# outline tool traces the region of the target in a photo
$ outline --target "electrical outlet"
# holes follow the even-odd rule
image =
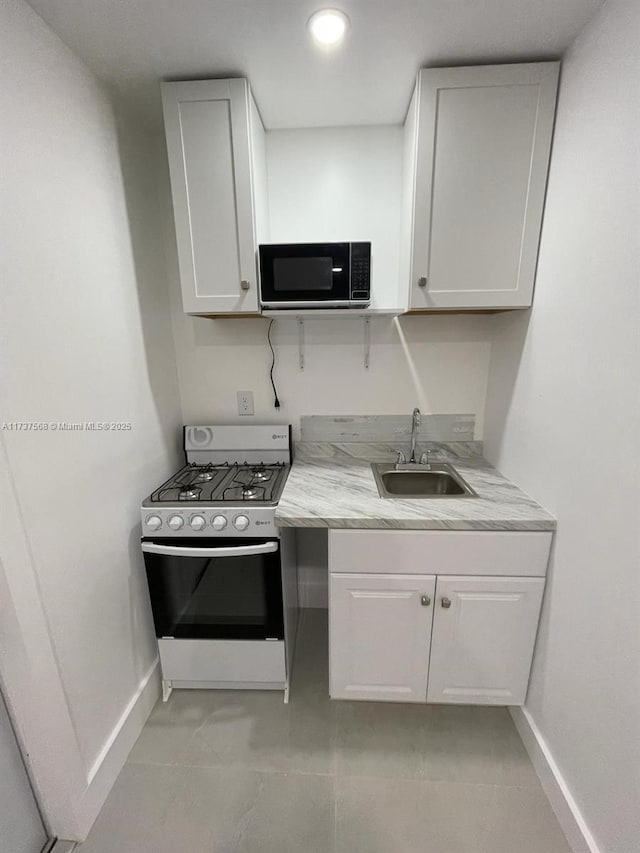
[[[254,400],[252,391],[237,391],[237,400],[238,414],[242,416],[250,415],[254,415]]]

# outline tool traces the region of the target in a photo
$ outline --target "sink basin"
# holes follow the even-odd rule
[[[405,468],[397,470],[393,464],[387,464],[373,463],[371,467],[373,472],[380,496],[384,498],[409,498],[414,499],[464,497],[475,496],[475,493],[448,463],[438,463],[410,468]]]

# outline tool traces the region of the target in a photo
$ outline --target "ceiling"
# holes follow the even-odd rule
[[[266,128],[402,123],[419,66],[559,58],[587,21],[601,5],[603,0],[328,0],[325,5],[321,0],[29,0],[31,5],[85,63],[131,102],[140,115],[152,120],[160,118],[158,80],[235,76],[248,76]],[[315,48],[307,35],[306,22],[312,12],[324,6],[339,6],[351,17],[350,39],[340,48],[328,54]]]

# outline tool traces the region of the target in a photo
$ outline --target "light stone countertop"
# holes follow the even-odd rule
[[[391,461],[395,458],[389,446],[319,445],[297,446],[293,464],[276,510],[276,524],[281,527],[340,528],[552,531],[557,527],[554,517],[478,455],[461,455],[447,452],[455,445],[438,445],[431,462],[448,461],[475,492],[478,496],[429,499],[380,499],[371,467],[371,461]]]

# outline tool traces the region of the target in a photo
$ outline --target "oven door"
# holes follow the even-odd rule
[[[348,307],[350,297],[350,243],[325,243],[321,244],[301,244],[263,245],[259,246],[260,266],[260,283],[261,303],[264,307],[280,309],[306,307]]]
[[[284,640],[282,585],[279,540],[251,539],[222,539],[200,539],[191,546],[186,539],[142,540],[142,546],[157,638]]]

